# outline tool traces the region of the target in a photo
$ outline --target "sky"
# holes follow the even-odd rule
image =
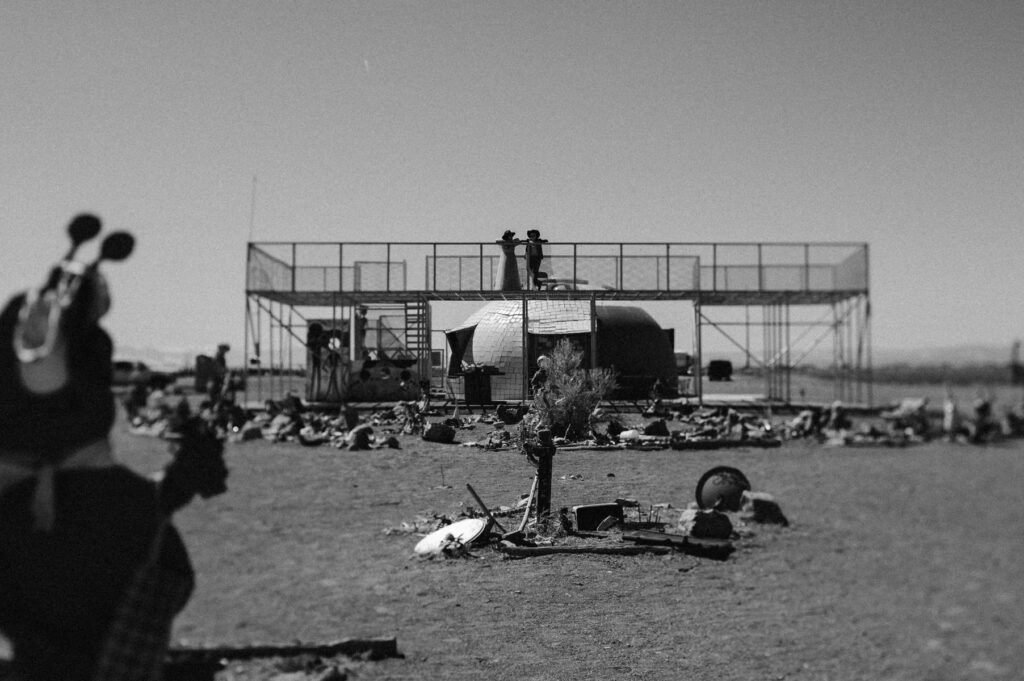
[[[507,229],[539,228],[558,241],[861,241],[869,243],[873,341],[875,348],[1008,345],[1024,333],[1024,3],[1007,1],[569,2],[47,2],[6,0],[0,4],[0,291],[5,297],[38,282],[66,248],[65,225],[76,212],[95,212],[109,229],[129,229],[139,241],[131,259],[106,268],[115,301],[105,323],[118,346],[211,351],[221,342],[243,345],[245,247],[248,240],[399,241],[491,241]]]

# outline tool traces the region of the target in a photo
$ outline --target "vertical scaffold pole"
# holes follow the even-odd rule
[[[597,315],[596,296],[592,293],[590,297],[590,369],[594,370],[598,368],[597,357],[598,348],[597,337]]]
[[[249,399],[249,328],[251,321],[250,296],[247,292],[245,303],[245,310],[244,312],[245,318],[243,334],[243,363],[242,372],[244,401],[248,403]]]
[[[256,398],[261,406],[263,402],[263,375],[266,370],[263,366],[263,358],[260,353],[259,346],[263,339],[263,306],[257,303],[256,308],[256,358],[259,359],[259,382],[257,382],[256,394]]]
[[[703,406],[704,402],[703,397],[703,390],[702,367],[703,360],[702,355],[702,319],[701,302],[698,297],[694,303],[694,330],[695,336],[694,340],[695,358],[693,369],[694,384],[699,405]]]
[[[874,406],[873,397],[873,368],[871,320],[871,304],[869,294],[866,294],[865,313],[865,319],[867,342],[867,381],[868,391],[867,400],[869,408]]]
[[[833,319],[832,323],[833,341],[833,399],[840,399],[840,378],[839,373],[841,369],[841,362],[839,353],[841,338],[839,326],[839,317],[836,305],[833,301],[831,306]]]
[[[785,355],[785,377],[784,400],[786,404],[792,403],[791,382],[792,367],[791,348],[791,308],[788,299],[785,303]]]
[[[528,332],[529,324],[529,320],[528,299],[524,291],[521,298],[522,304],[522,313],[521,317],[522,323],[522,378],[522,401],[525,402],[529,399],[529,384],[530,380],[529,371],[529,336]]]
[[[270,373],[268,379],[268,389],[270,393],[270,399],[274,399],[274,372],[276,361],[275,357],[274,338],[274,325],[273,304],[271,300],[268,306],[267,314],[268,318],[268,353],[270,368]]]
[[[282,395],[286,392],[285,361],[286,354],[284,345],[285,341],[285,322],[283,310],[285,303],[279,303],[278,308],[278,330],[279,340],[278,344],[281,366],[279,370],[279,390],[278,394]]]

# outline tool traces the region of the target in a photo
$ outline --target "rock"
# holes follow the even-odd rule
[[[710,510],[703,510],[689,508],[683,511],[677,524],[677,529],[692,537],[711,539],[729,539],[733,532],[733,526],[728,516],[720,511]]]
[[[658,419],[648,424],[644,429],[643,434],[651,436],[663,436],[668,437],[670,433],[665,420],[663,419]]]
[[[741,518],[745,521],[767,524],[776,524],[787,527],[790,523],[781,510],[779,505],[769,493],[757,492],[744,491],[742,501]]]
[[[454,427],[445,423],[433,423],[423,432],[422,439],[426,441],[442,443],[451,443],[454,441],[456,432]]]

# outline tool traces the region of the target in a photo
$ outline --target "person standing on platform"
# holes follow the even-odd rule
[[[533,286],[539,289],[538,276],[540,272],[540,267],[544,258],[543,245],[548,240],[541,239],[539,230],[532,229],[527,231],[526,252],[527,266],[530,276],[530,281]]]

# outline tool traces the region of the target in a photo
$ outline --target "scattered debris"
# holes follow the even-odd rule
[[[590,530],[607,529],[611,526],[601,527],[610,518],[614,523],[621,524],[624,518],[623,508],[615,503],[605,504],[595,504],[572,506],[572,512],[576,529],[583,531]]]
[[[557,514],[542,512],[531,522],[531,514],[542,482],[540,472],[534,478],[530,492],[510,507],[488,508],[470,484],[465,487],[487,518],[471,517],[452,522],[446,515],[419,516],[415,523],[402,523],[401,527],[387,529],[386,533],[424,534],[413,551],[418,556],[445,558],[485,557],[469,553],[468,546],[490,546],[503,557],[514,558],[561,554],[635,555],[641,553],[666,554],[676,552],[716,560],[725,560],[736,550],[733,542],[753,533],[744,527],[747,522],[788,526],[789,522],[770,493],[751,491],[749,482],[740,470],[726,466],[716,466],[704,473],[697,484],[696,500],[682,512],[672,531],[667,530],[661,516],[674,508],[670,502],[643,505],[633,498],[620,498],[608,503],[578,505],[561,508]],[[510,515],[523,511],[518,528],[507,532],[494,517],[499,514]]]
[[[509,557],[518,558],[557,554],[594,554],[617,555],[636,555],[645,553],[660,554],[672,553],[673,547],[652,545],[642,546],[618,545],[607,546],[603,545],[571,546],[540,546],[530,547],[513,545],[510,543],[504,542],[496,546],[497,550]]]
[[[735,548],[731,541],[720,539],[699,538],[685,535],[644,530],[633,530],[623,534],[623,539],[627,541],[655,546],[666,546],[689,555],[707,558],[715,560],[725,560],[734,552]]]

